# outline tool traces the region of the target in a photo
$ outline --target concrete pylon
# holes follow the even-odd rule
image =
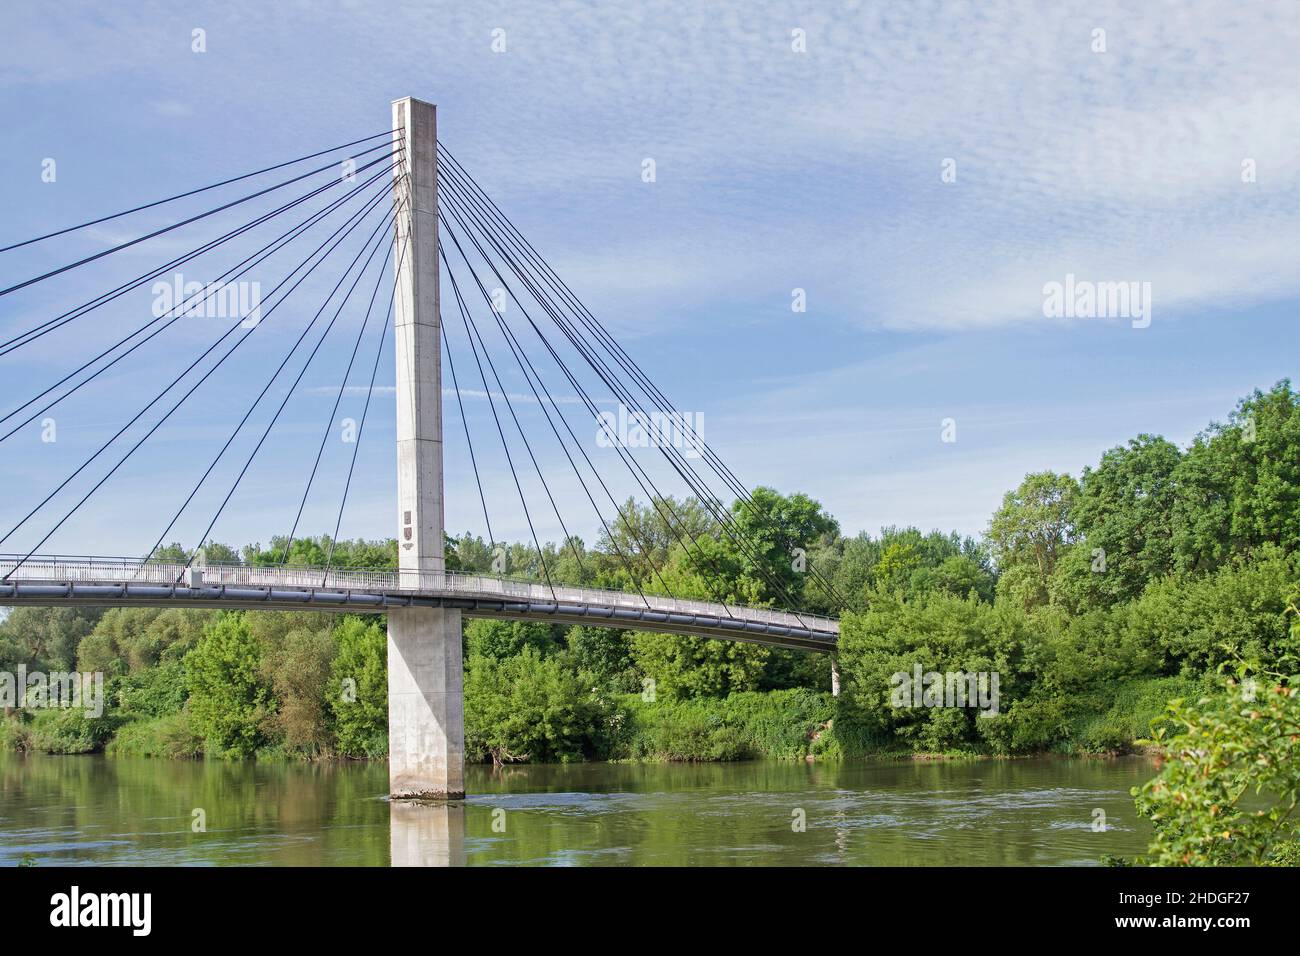
[[[444,568],[443,468],[437,226],[436,108],[431,104],[405,97],[392,103],[393,141],[404,149],[395,165],[395,275],[394,322],[396,365],[399,578],[403,588],[438,588]],[[413,606],[388,612],[389,775],[392,798],[454,799],[463,797],[463,702],[460,610]]]

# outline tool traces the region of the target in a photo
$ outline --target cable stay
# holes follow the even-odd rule
[[[388,329],[393,319],[396,283],[390,291],[385,321],[380,334],[363,409],[341,498],[334,532],[331,538],[322,580],[323,587],[327,579],[341,526],[342,519],[351,486],[357,458],[363,436],[380,361]],[[405,242],[399,256],[397,268],[400,269],[406,258]]]
[[[185,402],[273,313],[351,233],[370,210],[390,192],[394,184],[390,182],[388,187],[354,214],[304,260],[277,286],[277,290],[295,274],[306,266],[306,271],[264,314],[261,321],[250,327],[189,389],[86,494],[5,576],[5,581],[29,560],[49,538],[99,490],[121,467]],[[38,505],[0,539],[0,544],[7,540],[163,398],[240,326],[234,325],[221,336],[73,472]],[[328,251],[316,258],[328,246]]]
[[[145,331],[151,326],[166,319],[169,314],[176,313],[171,319],[18,424],[0,438],[3,442],[153,339],[186,315],[194,300],[178,304],[167,312],[133,331],[32,398],[0,417],[0,423],[7,421],[51,392]],[[300,236],[387,173],[381,170],[357,188],[338,198],[241,262],[232,267],[207,286],[202,302],[213,293],[215,284],[238,279],[269,258],[293,240]]]
[[[0,344],[0,357],[80,318],[92,311],[157,278],[177,266],[182,265],[294,207],[337,185],[342,179],[332,179],[324,185],[275,210],[198,247],[74,308],[21,333]],[[399,151],[394,151],[360,167],[359,172],[391,159]]]
[[[1,247],[0,254],[9,251],[133,214],[264,174],[333,152],[361,144],[380,137],[391,137],[393,131],[389,130],[283,162],[208,185],[189,190],[166,198],[150,202],[142,205]]]
[[[698,538],[694,535],[672,508],[671,501],[659,491],[640,464],[621,447],[615,444],[615,448],[620,457],[629,468],[640,487],[669,529],[686,550],[690,550],[689,546],[685,544],[685,539],[678,533],[674,523],[674,518],[695,544],[697,551],[700,550]],[[585,403],[599,422],[599,412],[594,403],[582,387],[568,372],[567,368],[552,349],[552,354],[564,369],[571,383],[580,393]],[[631,533],[635,533],[630,521],[619,508],[619,514],[624,520],[624,526]],[[455,240],[455,232],[446,221],[444,216],[444,227],[448,229],[448,234]],[[714,591],[715,599],[725,606],[728,602]],[[662,578],[651,561],[649,565],[663,584]],[[549,343],[543,336],[543,343],[550,349]],[[663,511],[665,505],[670,513],[666,516]],[[642,544],[643,548],[649,556],[649,549]],[[526,310],[521,305],[521,309],[527,314]],[[710,583],[710,591],[714,590]],[[646,488],[647,482],[650,487]],[[474,238],[470,236],[471,242]],[[481,247],[479,253],[482,254]],[[452,214],[455,215],[455,209]]]
[[[524,362],[521,360],[509,333],[499,314],[493,309],[491,309],[491,298],[478,276],[474,272],[467,259],[465,259],[465,263],[479,288],[489,305],[489,310],[492,314],[498,326],[506,340],[518,364],[521,371],[524,375],[535,398],[555,436],[583,490],[597,515],[619,557],[623,562],[628,571],[631,581],[648,609],[650,606],[642,590],[637,576],[631,564],[618,546],[617,542],[592,494],[577,465],[569,451],[568,446],[556,427],[546,406],[542,401],[541,396],[533,383],[533,379],[525,368]],[[451,269],[450,264],[446,259],[444,251],[440,245],[439,252],[441,257],[450,275]],[[574,441],[585,456],[585,451],[582,450],[581,445],[570,429],[570,433]],[[542,384],[543,391],[545,391],[553,406],[555,406],[554,399]],[[460,246],[459,242],[455,243],[464,260],[464,251]],[[558,406],[555,407],[558,415]],[[590,461],[588,458],[588,464],[590,468]],[[580,559],[579,566],[582,567]],[[462,416],[463,414],[463,404],[462,406]],[[567,420],[565,423],[567,429]],[[453,234],[453,242],[455,238]]]
[[[675,449],[665,446],[663,449],[667,458],[678,474],[701,500],[704,505],[709,509],[715,520],[721,528],[753,563],[760,573],[767,578],[769,584],[773,586],[774,590],[792,604],[794,603],[785,589],[770,573],[757,558],[743,538],[733,530],[732,522],[724,510],[715,505],[708,493],[700,488],[698,478],[693,471],[691,476],[687,475],[678,461],[673,459],[672,454]],[[526,306],[520,301],[503,277],[480,247],[479,251],[493,270],[498,279],[514,299],[531,323],[531,319],[528,315]],[[616,381],[602,375],[605,380],[605,384],[627,401],[633,401],[632,397],[619,387]],[[459,215],[455,206],[455,196],[451,201],[453,215]],[[575,340],[575,347],[582,348]],[[680,452],[676,456],[681,459]],[[601,370],[597,369],[599,375]]]
[[[312,364],[321,347],[325,342],[364,274],[383,243],[382,231],[393,222],[397,214],[396,208],[379,225],[345,272],[340,286],[377,234],[380,239],[369,252],[365,262],[360,268],[332,317],[321,334],[285,395],[230,488],[199,540],[200,549],[211,532],[266,441],[301,381]],[[313,326],[322,313],[318,312],[277,369],[253,403],[231,437],[232,441],[265,395]],[[212,463],[213,468],[229,446],[229,441]],[[197,552],[197,548],[187,561],[186,568],[190,567]],[[327,298],[326,303],[331,299],[338,288],[337,285]],[[200,485],[196,485],[196,493]],[[203,477],[210,473],[211,468]]]
[[[771,521],[758,512],[748,491],[663,395],[602,326],[590,314],[492,201],[448,152],[449,165],[444,165],[444,192],[468,206],[472,203],[485,215],[491,215],[498,225],[494,228],[470,207],[465,211],[510,267],[571,341],[576,338],[576,329],[564,321],[536,280],[530,278],[532,269],[520,265],[516,257],[502,244],[501,231],[506,229],[506,240],[534,263],[543,280],[567,301],[568,310],[574,313],[593,334],[620,367],[624,369],[651,399],[666,407],[689,433],[688,438],[751,514],[766,525]],[[689,461],[677,452],[678,466],[690,472],[699,486],[698,494],[711,512],[722,507],[720,499],[706,485]],[[575,341],[573,343],[602,378],[615,378],[611,369],[596,355]],[[835,588],[813,567],[812,576],[830,595],[835,596]],[[473,184],[476,195],[481,195],[483,200],[472,199],[461,177]],[[629,406],[645,414],[639,402],[629,401],[630,393],[622,396]],[[788,536],[778,527],[776,531],[787,549],[791,546]],[[728,514],[720,523],[731,524],[735,520]],[[672,458],[675,449],[664,448],[666,457]]]
[[[286,541],[280,563],[282,567],[286,564],[293,541],[320,464],[327,441],[333,429],[336,415],[344,394],[366,330],[391,257],[391,246],[378,272],[372,293],[329,416],[326,421],[314,462],[291,529]],[[403,258],[406,244],[404,240],[402,250]]]
[[[337,169],[337,163],[329,163],[305,173],[178,222],[137,237],[40,275],[25,280],[0,290],[1,297],[70,271],[118,252],[183,227],[310,177],[326,170]],[[358,158],[376,150],[389,147],[391,143],[383,143],[363,151],[350,158]]]
[[[471,349],[489,402],[493,417],[529,529],[539,556],[539,562],[547,585],[555,600],[555,593],[545,555],[535,528],[501,422],[496,410],[496,404],[490,389],[471,327],[467,308],[454,274],[449,270],[448,275]],[[442,261],[446,262],[445,253],[441,253]]]

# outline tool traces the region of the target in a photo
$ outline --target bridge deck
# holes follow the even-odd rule
[[[415,605],[457,607],[470,616],[505,618],[545,617],[561,622],[705,636],[812,650],[832,650],[838,639],[839,623],[834,619],[785,611],[589,588],[563,586],[454,572],[427,574],[311,568],[273,568],[213,563],[187,571],[183,565],[118,558],[50,556],[22,562],[21,557],[0,556],[0,605],[174,606],[381,612],[388,608]]]

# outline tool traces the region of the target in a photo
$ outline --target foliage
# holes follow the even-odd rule
[[[93,629],[102,612],[98,610],[69,607],[51,608],[21,607],[12,610],[0,623],[0,668],[15,670],[22,663],[28,670],[65,671],[73,669],[77,659],[77,647]]]
[[[248,757],[267,742],[264,721],[274,709],[274,700],[260,679],[261,655],[259,645],[243,613],[222,614],[199,644],[185,658],[186,684],[189,694],[188,707],[194,729],[206,741],[205,752],[221,756]]]
[[[340,754],[357,757],[383,757],[388,753],[387,728],[387,640],[385,631],[379,622],[355,617],[344,617],[335,632],[338,649],[332,663],[328,697],[336,734],[336,745]]]
[[[1219,567],[1235,555],[1249,553],[1266,544],[1274,544],[1290,555],[1300,550],[1300,397],[1284,379],[1267,392],[1256,391],[1241,401],[1226,424],[1214,424],[1197,437],[1184,456],[1175,478],[1178,488],[1173,517],[1174,560],[1182,571],[1207,571]]]
[[[1137,597],[1146,585],[1174,571],[1172,516],[1178,488],[1175,478],[1182,456],[1177,446],[1165,439],[1142,434],[1125,445],[1107,450],[1096,468],[1085,468],[1070,514],[1081,540],[1070,549],[1070,558],[1063,561],[1054,581],[1053,596],[1072,609],[1106,606]]]
[[[1076,533],[1072,511],[1078,492],[1078,484],[1073,477],[1048,471],[1028,475],[1016,489],[1006,494],[1000,507],[991,518],[987,535],[1001,573],[1000,591],[1027,608],[1047,603],[1049,580],[1061,555],[1075,539]]]
[[[286,752],[297,752],[313,756],[330,750],[332,741],[325,695],[336,649],[332,617],[315,612],[259,614],[249,620],[249,628],[259,647],[261,682],[275,702],[267,716],[263,731],[268,740],[273,740]]]
[[[1300,837],[1300,823],[1293,815],[1300,796],[1300,691],[1286,683],[1268,683],[1257,688],[1251,677],[1244,682],[1229,681],[1224,691],[1191,702],[1177,699],[1169,704],[1169,717],[1179,728],[1173,734],[1155,733],[1165,759],[1162,771],[1144,786],[1133,790],[1139,811],[1151,821],[1154,831],[1147,862],[1157,865],[1256,865],[1293,859],[1296,851],[1288,844]]]
[[[181,711],[150,719],[144,719],[127,722],[119,728],[105,749],[111,755],[145,756],[177,759],[197,757],[203,755],[203,740],[194,730],[188,712]]]
[[[767,648],[755,644],[635,631],[632,638],[632,654],[638,668],[648,681],[652,681],[655,695],[672,699],[696,697],[722,697],[730,693],[755,689],[763,673],[764,666],[770,652]]]
[[[625,693],[640,690],[640,674],[633,659],[631,640],[626,630],[583,625],[570,628],[566,640],[570,663],[575,670],[590,673],[598,685],[614,693]]]
[[[590,682],[564,667],[558,657],[544,658],[534,647],[526,646],[517,655],[503,659],[477,655],[469,657],[465,677],[465,750],[470,759],[490,759],[497,764],[519,761],[572,761],[602,755],[602,741],[607,738],[606,726],[614,716],[612,701],[600,695]]]
[[[825,740],[834,718],[834,703],[830,695],[801,688],[764,693],[738,692],[723,699],[661,700],[649,704],[636,695],[629,695],[622,704],[629,714],[620,755],[641,760],[694,762],[754,758],[801,759],[811,753],[830,753]]]
[[[83,754],[101,751],[116,729],[117,720],[109,715],[93,717],[87,715],[84,709],[77,707],[49,708],[25,712],[22,719],[10,728],[12,750],[56,754]]]
[[[488,619],[475,619],[466,622],[464,629],[466,654],[484,656],[502,659],[515,656],[525,647],[532,647],[543,655],[550,653],[557,645],[556,630],[550,623],[534,621],[508,621]]]

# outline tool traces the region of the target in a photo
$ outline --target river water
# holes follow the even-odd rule
[[[31,864],[512,865],[1094,865],[1102,855],[1144,852],[1150,830],[1135,813],[1129,790],[1155,772],[1145,758],[901,762],[518,766],[499,772],[479,766],[468,767],[464,804],[427,805],[387,802],[385,764],[242,763],[0,754],[0,865]]]

